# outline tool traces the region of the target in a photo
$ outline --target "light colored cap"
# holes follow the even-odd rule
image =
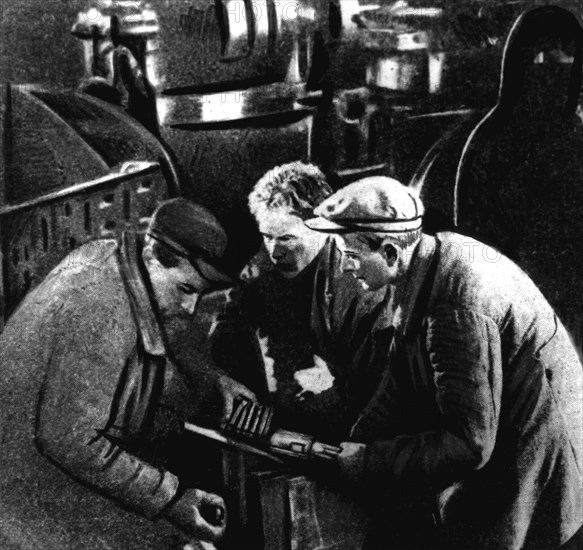
[[[314,214],[319,217],[310,219],[305,222],[308,227],[317,231],[335,233],[370,232],[391,233],[405,233],[421,229],[424,210],[423,205],[415,190],[407,187],[392,178],[376,176],[363,179],[348,185],[332,195],[315,208]]]

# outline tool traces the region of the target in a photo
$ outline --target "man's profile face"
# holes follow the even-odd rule
[[[338,236],[338,244],[343,256],[342,261],[342,270],[350,274],[361,283],[362,287],[366,290],[375,291],[392,282],[393,278],[393,270],[388,264],[386,255],[382,247],[377,250],[372,250],[369,245],[356,235],[352,233],[345,235]]]
[[[272,211],[264,210],[257,221],[263,240],[271,261],[280,274],[286,278],[293,278],[303,271],[317,255],[325,242],[325,236],[308,228],[300,217],[283,208]]]
[[[168,320],[180,318],[190,318],[194,315],[200,295],[210,290],[210,285],[198,273],[191,263],[181,257],[176,267],[164,267],[155,257],[146,260],[146,265],[154,292],[155,298],[162,320]]]

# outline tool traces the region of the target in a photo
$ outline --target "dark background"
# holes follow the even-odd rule
[[[53,86],[71,87],[76,85],[83,73],[81,44],[70,32],[80,9],[88,5],[86,0],[4,0],[0,5],[0,75],[3,81],[9,81],[15,83],[36,83]]]

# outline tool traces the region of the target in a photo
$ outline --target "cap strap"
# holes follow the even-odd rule
[[[342,226],[338,232],[370,232],[397,233],[412,232],[422,229],[422,216],[416,216],[418,217],[405,219],[386,218],[345,218],[341,220],[330,220]]]
[[[210,255],[202,249],[198,248],[196,250],[196,254],[194,254],[178,243],[164,234],[155,230],[150,229],[146,234],[156,240],[180,257],[182,257],[190,263],[200,277],[205,281],[212,284],[216,287],[221,286],[227,287],[232,285],[230,281],[229,282],[211,278],[204,274],[199,262],[203,262],[213,267],[214,267],[210,259]]]
[[[189,259],[190,255],[189,251],[177,242],[166,235],[153,229],[149,229],[147,232],[147,235],[153,238],[168,248],[177,255],[186,259]]]

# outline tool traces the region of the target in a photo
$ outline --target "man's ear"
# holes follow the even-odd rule
[[[387,264],[391,267],[397,262],[398,256],[398,251],[396,247],[393,243],[385,241],[382,246],[386,257]]]
[[[154,257],[152,247],[150,244],[146,243],[142,250],[142,257],[144,264],[149,265],[154,259]]]

